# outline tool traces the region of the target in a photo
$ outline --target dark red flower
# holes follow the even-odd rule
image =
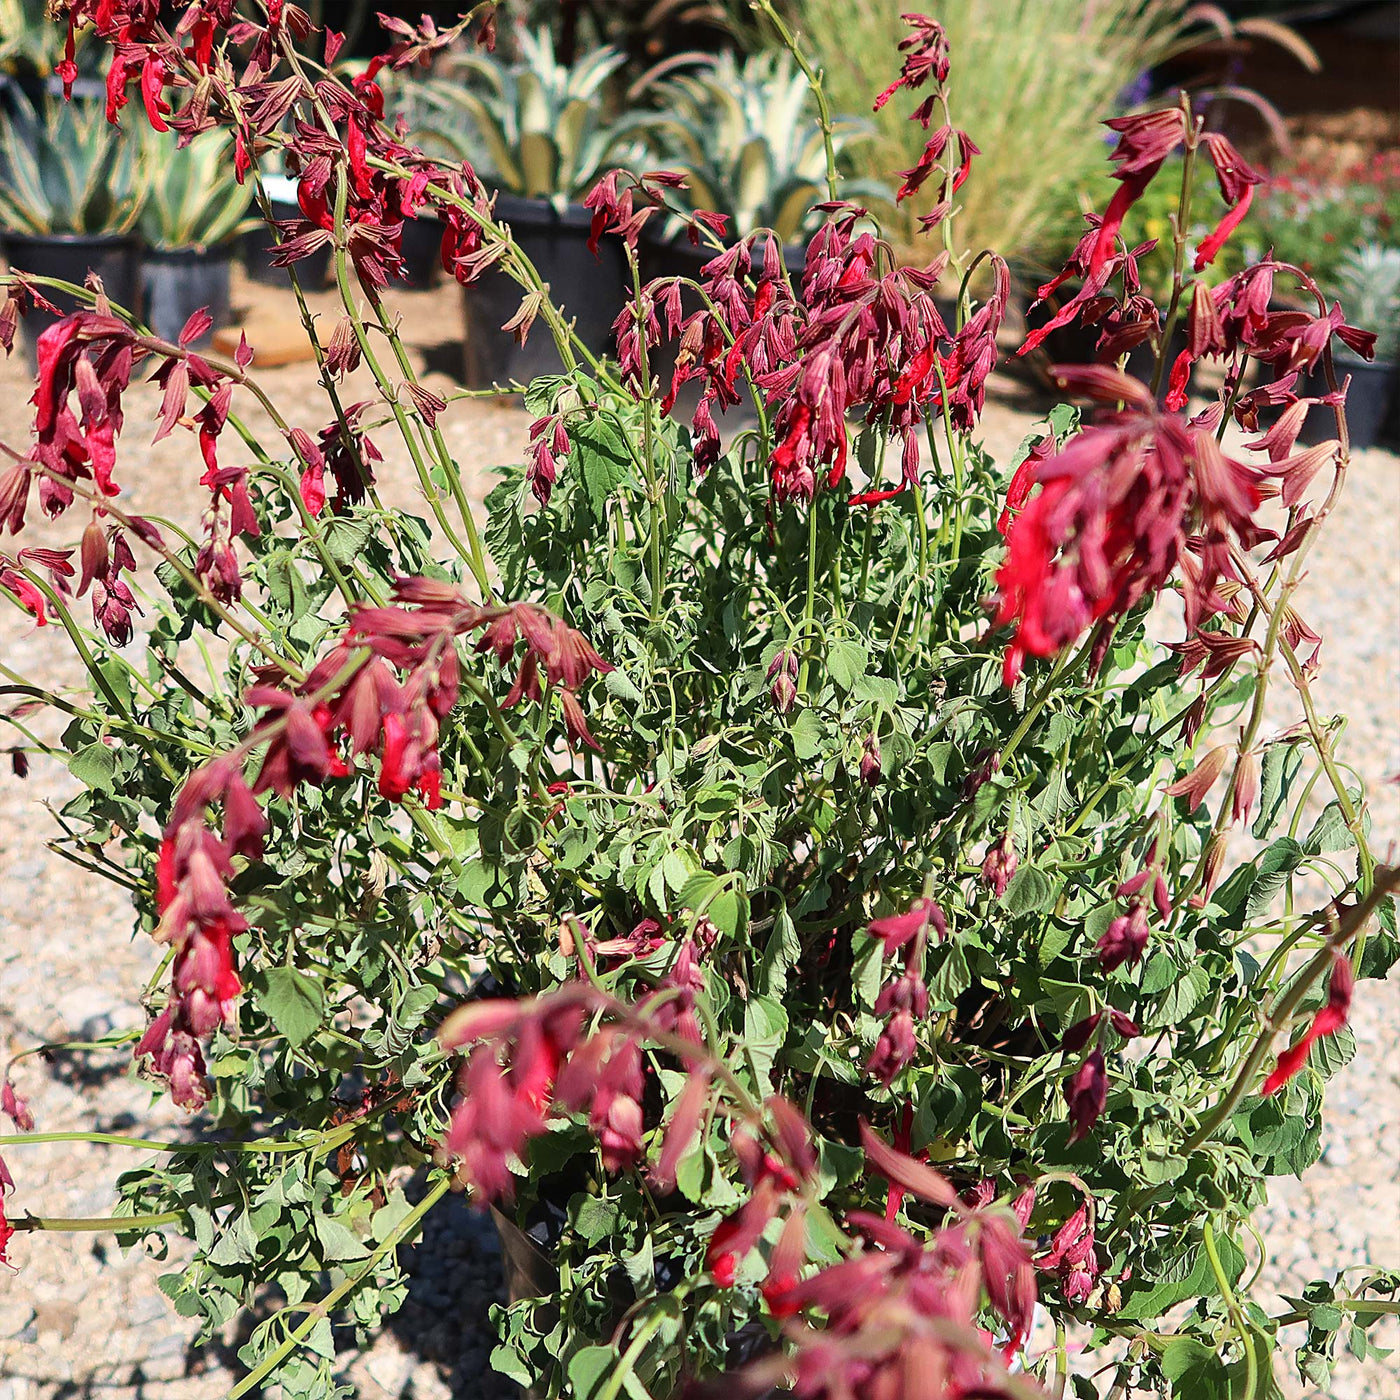
[[[1105,1061],[1101,1050],[1094,1049],[1079,1068],[1065,1083],[1065,1095],[1071,1123],[1070,1143],[1074,1143],[1087,1136],[1102,1113],[1106,1102],[1107,1084]]]

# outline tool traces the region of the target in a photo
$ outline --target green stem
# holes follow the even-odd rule
[[[450,1188],[451,1177],[443,1177],[431,1189],[421,1202],[400,1221],[379,1245],[357,1273],[350,1275],[307,1312],[305,1316],[280,1344],[255,1368],[226,1393],[225,1400],[235,1400],[251,1391],[255,1391],[305,1339],[323,1317],[328,1317],[334,1308],[372,1273],[382,1258],[412,1232],[423,1218]]]
[[[181,1211],[170,1211],[157,1214],[87,1218],[55,1218],[24,1215],[11,1222],[14,1231],[95,1232],[108,1232],[125,1233],[133,1230],[150,1229],[180,1221],[185,1213]]]
[[[809,506],[808,527],[806,592],[800,629],[803,651],[798,687],[799,695],[806,697],[810,666],[809,633],[813,622],[816,585],[817,529],[817,504],[815,496]]]
[[[1188,100],[1183,96],[1187,134],[1183,158],[1182,179],[1174,237],[1173,288],[1168,310],[1158,343],[1151,389],[1154,400],[1158,397],[1166,368],[1171,338],[1177,321],[1184,282],[1185,252],[1191,200],[1191,182],[1195,160],[1197,128],[1193,123]]]

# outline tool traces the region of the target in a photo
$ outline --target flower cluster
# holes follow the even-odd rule
[[[1215,590],[1219,579],[1235,576],[1229,553],[1233,541],[1250,545],[1262,536],[1253,518],[1262,497],[1260,474],[1224,453],[1210,424],[1160,413],[1140,382],[1106,366],[1057,367],[1057,380],[1066,390],[1087,394],[1106,406],[1095,422],[1037,465],[1036,478],[1041,488],[1007,526],[1007,556],[997,575],[999,594],[995,625],[1016,624],[1006,657],[1005,678],[1008,686],[1018,679],[1025,655],[1053,656],[1093,626],[1102,645],[1116,624],[1140,599],[1157,594],[1180,563],[1187,622],[1191,631],[1225,604]]]
[[[168,1081],[174,1101],[187,1108],[199,1108],[208,1100],[201,1043],[222,1023],[233,1020],[235,1001],[243,987],[235,969],[233,939],[249,927],[232,902],[228,889],[235,854],[251,860],[261,856],[267,821],[235,758],[225,757],[211,761],[191,775],[183,787],[162,837],[156,871],[159,920],[154,937],[173,947],[171,998],[136,1045],[136,1059],[150,1058],[152,1072]],[[208,823],[208,811],[216,802],[222,809],[222,833],[218,836]]]
[[[851,1212],[846,1222],[863,1237],[866,1246],[790,1288],[783,1297],[784,1339],[790,1350],[763,1359],[726,1378],[723,1393],[758,1397],[781,1385],[806,1400],[835,1400],[852,1395],[888,1396],[892,1400],[918,1400],[931,1395],[953,1400],[1038,1393],[1009,1376],[980,1323],[986,1309],[999,1321],[1013,1349],[1028,1332],[1036,1300],[1034,1268],[1014,1216],[1000,1209],[969,1209],[940,1174],[891,1147],[862,1124],[862,1146],[873,1169],[926,1206],[951,1212],[952,1219],[924,1242],[894,1222],[863,1212]],[[810,1310],[823,1316],[820,1330],[796,1316]]]
[[[956,332],[948,327],[933,298],[948,257],[942,253],[923,268],[900,266],[891,247],[870,231],[865,209],[834,200],[817,206],[828,218],[806,247],[800,279],[790,274],[783,250],[770,232],[751,233],[717,252],[699,273],[704,305],[684,315],[681,277],[659,279],[645,286],[638,305],[625,308],[616,322],[620,364],[629,382],[641,389],[643,354],[666,337],[680,342],[671,384],[661,403],[670,412],[684,384],[698,380],[702,389],[692,420],[698,470],[717,460],[721,443],[716,417],[741,400],[740,375],[772,416],[772,446],[768,463],[773,501],[806,501],[844,481],[848,464],[850,419],[886,424],[903,444],[903,474],[898,486],[867,481],[852,500],[868,505],[890,498],[918,479],[922,423],[946,407],[957,430],[968,431],[982,411],[986,379],[997,359],[996,339],[1010,296],[1009,270],[1000,258],[991,256],[991,288],[985,300]],[[603,230],[619,233],[634,247],[638,231],[662,201],[667,172],[653,173],[621,189],[615,171],[589,194],[594,240]],[[948,174],[939,204],[922,222],[927,230],[939,226],[951,213],[951,196],[967,176],[974,147],[965,134],[945,125],[931,138],[925,160],[906,176],[905,195],[916,191],[951,141],[961,152],[961,166]],[[937,24],[909,15],[916,31],[900,79],[889,91],[947,78],[946,43]],[[545,429],[537,423],[534,483],[549,479],[557,448],[545,445]],[[723,228],[716,215],[693,215],[692,238],[704,231],[717,243]],[[933,98],[914,115],[928,126]]]
[[[644,1043],[660,1038],[679,1052],[692,1077],[665,1129],[654,1176],[659,1185],[673,1187],[676,1164],[694,1139],[708,1095],[709,1079],[701,1046],[686,1008],[693,993],[694,944],[681,947],[671,975],[660,983],[661,995],[629,1008],[613,1003],[582,981],[534,1002],[482,1001],[462,1005],[442,1025],[438,1038],[449,1051],[472,1047],[459,1077],[461,1096],[443,1144],[447,1153],[459,1162],[459,1177],[485,1199],[499,1200],[512,1195],[511,1164],[524,1161],[529,1140],[545,1133],[551,1114],[586,1111],[609,1171],[619,1171],[643,1159]],[[600,1011],[611,1017],[595,1027],[591,1022]]]
[[[523,637],[526,651],[507,705],[524,698],[541,701],[540,669],[558,691],[569,735],[593,743],[575,692],[594,672],[612,669],[577,632],[554,615],[527,603],[486,608],[470,602],[455,586],[424,579],[400,579],[390,606],[358,606],[341,641],[295,686],[259,683],[243,698],[264,714],[236,753],[207,762],[184,782],[162,840],[157,871],[158,939],[174,944],[173,996],[137,1046],[137,1058],[151,1057],[152,1069],[170,1082],[176,1102],[195,1108],[206,1100],[201,1042],[230,1017],[241,986],[233,962],[233,939],[248,927],[228,894],[236,856],[257,859],[268,827],[256,797],[268,791],[289,798],[298,787],[351,776],[354,758],[376,751],[378,758],[377,791],[396,803],[414,790],[429,811],[442,806],[439,730],[458,699],[461,669],[454,638],[480,628],[479,650],[491,649],[505,662]],[[252,786],[242,778],[242,758],[260,746],[264,751]],[[215,803],[223,808],[223,837],[216,836],[205,817]]]
[[[904,913],[877,919],[869,924],[869,934],[880,941],[885,958],[904,948],[904,973],[881,989],[874,1012],[887,1020],[865,1069],[888,1085],[914,1058],[917,1047],[915,1025],[928,1011],[928,992],[923,973],[930,929],[942,940],[947,938],[948,930],[944,914],[932,899],[922,898]]]

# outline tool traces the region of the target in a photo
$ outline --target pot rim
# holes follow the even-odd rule
[[[148,245],[142,246],[141,255],[143,263],[150,263],[171,265],[208,263],[219,264],[231,262],[235,255],[234,241],[227,241],[218,244],[208,245],[184,245],[177,247],[161,247]]]
[[[0,230],[0,241],[7,245],[15,244],[40,246],[49,245],[80,247],[114,247],[127,246],[134,250],[138,247],[138,241],[134,233],[113,233],[91,234],[64,232],[57,232],[42,234],[31,234],[5,228]]]

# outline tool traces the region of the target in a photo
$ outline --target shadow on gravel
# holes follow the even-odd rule
[[[413,1375],[422,1362],[434,1363],[440,1383],[455,1400],[521,1400],[518,1386],[491,1371],[490,1356],[497,1339],[490,1315],[491,1304],[506,1301],[499,1240],[488,1216],[470,1208],[464,1196],[448,1196],[428,1215],[419,1241],[399,1252],[408,1276],[408,1296],[399,1311],[387,1319],[381,1331],[361,1353],[351,1327],[336,1328],[337,1380],[350,1388],[355,1400],[440,1400],[442,1389],[417,1386]],[[192,1375],[216,1365],[232,1378],[245,1376],[248,1369],[237,1355],[259,1323],[281,1306],[283,1299],[271,1294],[237,1316],[229,1332],[203,1347],[186,1347],[186,1374]],[[412,1203],[421,1199],[425,1183],[421,1175],[409,1183],[406,1193]],[[73,1389],[73,1400],[91,1392]]]

